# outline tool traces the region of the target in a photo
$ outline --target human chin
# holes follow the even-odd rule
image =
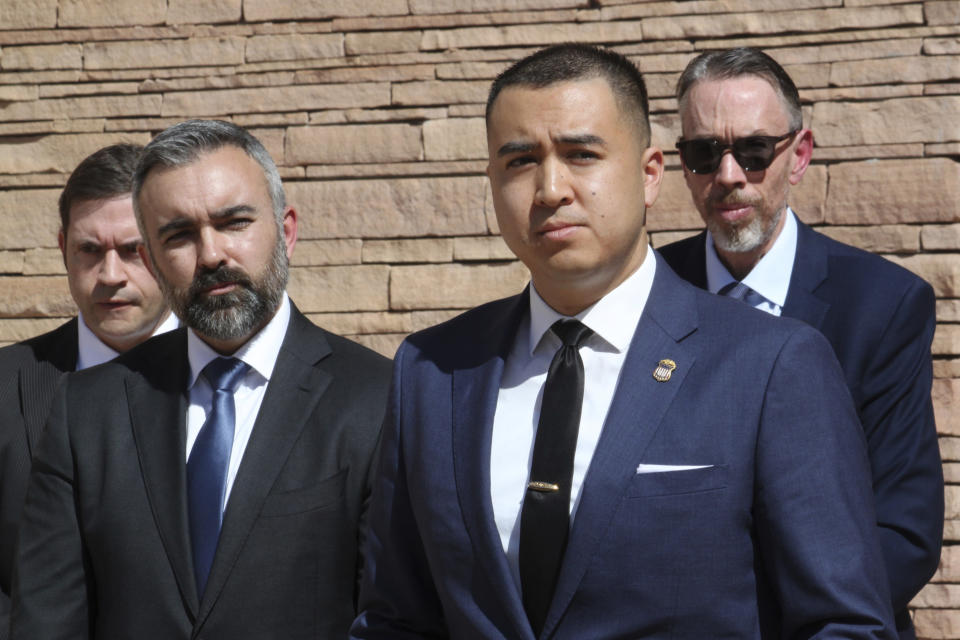
[[[730,253],[744,253],[753,251],[763,246],[768,242],[777,226],[782,215],[782,210],[768,220],[758,214],[745,224],[736,225],[723,222],[711,217],[707,222],[707,226],[711,233],[715,245],[718,249]]]
[[[198,275],[187,291],[172,292],[171,304],[178,316],[199,334],[218,340],[232,340],[249,336],[267,323],[280,304],[286,286],[288,271],[288,262],[282,243],[278,243],[268,265],[259,276],[251,277],[242,270],[221,267],[214,271]],[[232,290],[216,295],[205,293],[213,285],[229,282],[236,285]]]

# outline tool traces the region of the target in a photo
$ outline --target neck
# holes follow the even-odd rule
[[[768,238],[762,241],[759,246],[751,250],[741,252],[727,251],[722,249],[714,243],[714,247],[719,260],[733,277],[738,281],[742,281],[771,249],[782,231],[785,225],[787,215],[786,206],[784,206],[774,227]]]
[[[751,272],[753,268],[766,253],[759,250],[751,252],[737,253],[723,251],[715,247],[717,255],[721,263],[736,280],[741,281]]]
[[[597,270],[583,277],[558,282],[533,276],[533,284],[541,298],[553,309],[564,316],[572,317],[591,306],[617,287],[640,268],[646,256],[648,248],[645,230],[640,238],[634,258],[628,261],[626,267],[613,273]]]

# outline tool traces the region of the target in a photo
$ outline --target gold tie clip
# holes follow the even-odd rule
[[[537,481],[530,481],[528,485],[528,490],[532,490],[540,492],[555,492],[559,491],[559,487],[557,484],[545,482]]]

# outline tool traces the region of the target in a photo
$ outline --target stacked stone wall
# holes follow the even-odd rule
[[[805,117],[817,141],[813,164],[791,200],[802,219],[838,239],[881,254],[931,281],[938,295],[934,395],[947,483],[947,519],[941,568],[914,603],[916,625],[922,638],[960,638],[960,0],[883,0],[352,0],[0,0],[0,344],[17,341],[53,328],[74,312],[56,242],[56,199],[68,174],[80,159],[101,146],[120,141],[145,142],[164,127],[192,116],[230,119],[255,131],[276,159],[302,223],[291,276],[290,295],[316,322],[389,354],[407,333],[434,324],[478,303],[519,291],[528,277],[499,239],[486,179],[483,104],[490,81],[504,66],[543,45],[576,40],[611,46],[637,62],[649,82],[655,142],[666,150],[668,170],[662,195],[648,217],[655,246],[689,234],[701,226],[684,186],[673,145],[679,131],[673,87],[685,64],[701,50],[741,45],[762,46],[783,64],[799,85]]]

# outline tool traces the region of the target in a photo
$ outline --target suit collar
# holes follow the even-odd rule
[[[707,290],[706,255],[706,229],[693,237],[681,242],[691,249],[680,255],[679,259],[672,261],[672,267],[678,275],[695,286]]]
[[[191,616],[195,616],[199,605],[191,559],[186,497],[185,444],[185,421],[187,405],[186,389],[189,370],[186,358],[186,329],[180,329],[148,342],[136,350],[140,357],[125,380],[125,385],[136,449],[155,523],[168,556],[179,588]]]
[[[658,256],[656,275],[647,305],[636,329],[602,433],[589,467],[551,608],[546,620],[543,637],[548,637],[560,622],[606,532],[625,489],[636,473],[637,465],[643,461],[643,453],[660,427],[664,416],[696,359],[696,351],[683,341],[698,327],[697,292],[669,269],[663,259]],[[652,376],[659,362],[665,359],[674,360],[676,367],[667,381],[659,382]]]
[[[290,322],[248,444],[242,459],[225,512],[219,542],[198,616],[198,627],[209,614],[226,582],[247,540],[263,504],[307,422],[332,380],[332,376],[315,365],[333,352],[322,330],[311,323],[292,305]]]
[[[830,307],[829,303],[817,297],[816,292],[828,277],[829,265],[827,246],[818,233],[798,220],[797,250],[787,298],[781,315],[801,320],[819,330]]]
[[[136,446],[153,515],[186,606],[198,627],[209,614],[225,584],[254,523],[261,506],[308,418],[331,380],[330,375],[313,366],[332,352],[323,331],[311,323],[293,306],[289,324],[249,442],[236,477],[224,518],[220,539],[202,603],[197,594],[191,557],[186,499],[185,437],[189,364],[186,356],[187,330],[183,328],[149,341],[130,358],[121,357],[132,369],[125,382]]]
[[[78,322],[75,318],[30,344],[35,356],[19,370],[20,403],[26,430],[28,447],[33,452],[45,425],[46,420],[60,376],[65,372],[75,371],[78,351]]]
[[[477,557],[489,560],[477,565],[476,570],[488,572],[488,582],[497,586],[497,595],[515,630],[517,637],[529,637],[531,633],[520,595],[513,580],[496,525],[490,493],[490,459],[493,421],[504,365],[525,315],[529,312],[529,289],[519,295],[507,300],[502,308],[496,308],[480,319],[491,321],[478,329],[479,333],[472,342],[470,354],[461,361],[469,364],[454,370],[452,384],[452,428],[454,473],[465,525]]]
[[[650,295],[634,335],[605,425],[588,472],[555,596],[542,637],[548,637],[563,616],[610,521],[627,483],[631,480],[645,450],[695,359],[695,352],[682,341],[699,326],[695,290],[675,275],[661,257],[656,255],[656,273]],[[519,592],[510,571],[495,522],[490,494],[490,449],[493,419],[505,361],[528,306],[526,293],[508,300],[504,308],[493,310],[483,318],[493,318],[473,342],[470,365],[453,371],[453,447],[454,471],[465,525],[478,558],[484,559],[476,569],[486,571],[518,636],[528,638],[531,633]],[[675,360],[678,366],[667,383],[659,383],[651,376],[659,361],[666,358]],[[644,406],[643,421],[638,423],[637,406]]]

